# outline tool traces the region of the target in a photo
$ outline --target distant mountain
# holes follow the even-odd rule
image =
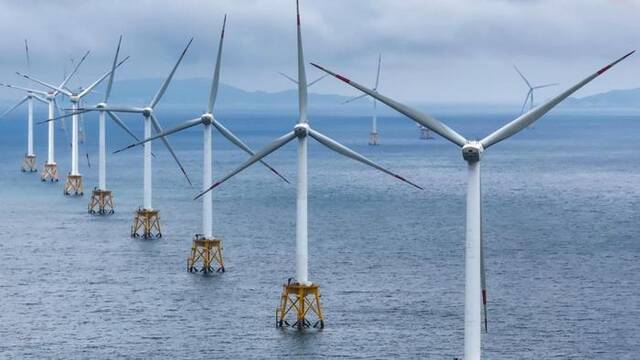
[[[631,110],[640,110],[640,88],[635,89],[617,90],[612,90],[607,92],[580,98],[568,98],[563,105],[564,108],[579,109],[608,109]]]

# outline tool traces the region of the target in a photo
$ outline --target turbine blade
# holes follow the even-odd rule
[[[330,71],[316,64],[312,63],[312,65],[325,72],[330,74],[338,79],[367,94],[403,114],[423,126],[428,128],[457,145],[461,147],[465,145],[467,141],[464,137],[436,119],[428,115],[400,103],[377,92],[367,88],[338,74]]]
[[[238,147],[252,156],[256,154],[248,146],[241,140],[219,122],[215,118],[212,121],[213,126],[227,139]],[[272,172],[286,182],[289,183],[288,179],[287,179],[272,167],[264,161],[260,160],[260,163],[266,167]]]
[[[27,69],[27,73],[30,74],[31,74],[31,63],[30,59],[29,50],[27,39],[24,40],[26,57]]]
[[[190,185],[193,185],[185,169],[177,157],[172,147],[165,136],[161,137],[162,141],[179,167],[181,171]],[[156,133],[162,133],[163,129],[157,119],[153,114],[149,114],[152,121],[152,124],[155,129]]]
[[[308,98],[307,90],[308,86],[307,83],[304,59],[303,50],[301,28],[301,20],[299,8],[299,0],[296,0],[297,22],[297,47],[298,67],[298,71],[299,115],[299,123],[307,123],[307,96]]]
[[[375,84],[374,90],[377,90],[379,85],[379,81],[381,68],[381,54],[379,54],[378,62],[377,67],[377,72]]]
[[[31,96],[35,99],[45,104],[49,104],[48,103],[45,99],[40,96],[33,93],[31,93]]]
[[[488,323],[487,300],[487,288],[486,281],[485,258],[485,247],[483,233],[483,221],[482,212],[483,214],[482,202],[480,202],[480,255],[481,277],[481,287],[482,299],[484,318],[484,324],[485,332],[488,332]]]
[[[19,86],[12,85],[8,84],[0,83],[0,86],[2,86],[16,90],[18,90],[30,92],[36,94],[47,96],[47,92],[39,90],[32,89]]]
[[[116,66],[118,59],[120,49],[122,40],[122,35],[120,35],[115,55],[113,61],[108,83],[103,102],[105,103],[107,102],[111,92],[113,83],[113,78],[114,80]]]
[[[311,82],[307,85],[308,88],[317,83],[328,76],[328,74],[325,74],[315,80]]]
[[[56,93],[61,92],[67,96],[71,96],[71,92],[70,92],[65,89],[60,87],[56,87],[53,85],[40,80],[32,77],[28,75],[20,73],[21,72],[16,72],[16,74],[34,82],[35,82],[50,89],[54,91],[54,94],[58,94]]]
[[[58,108],[58,112],[60,113],[64,112],[64,114],[58,116],[51,119],[49,119],[37,122],[37,124],[42,124],[47,123],[51,121],[56,121],[65,118],[85,113],[93,110],[90,110],[84,109],[73,112],[66,112],[61,109]]]
[[[407,180],[403,177],[388,170],[372,161],[360,154],[335,141],[328,137],[312,129],[309,129],[309,135],[316,140],[330,149],[340,154],[370,166],[378,170],[394,177],[399,180],[400,180],[417,188],[423,190],[423,188]]]
[[[63,81],[58,87],[58,89],[64,89],[68,82],[78,70],[80,66],[84,61],[88,55],[89,55],[90,51],[87,51],[81,59],[76,65],[73,70]]]
[[[195,119],[189,120],[169,130],[159,133],[154,136],[140,140],[123,148],[114,151],[114,153],[118,153],[123,151],[143,144],[156,139],[167,136],[180,131],[197,125],[202,123],[202,119],[200,117]]]
[[[221,61],[223,46],[226,23],[227,15],[225,14],[221,33],[220,38],[217,56],[216,63],[214,71],[209,100],[208,107],[208,112],[209,114],[213,113],[214,106],[216,101],[219,85],[220,71]]]
[[[530,89],[532,88],[531,84],[529,82],[526,78],[516,66],[514,64],[514,68],[526,84],[529,88]]]
[[[8,114],[18,107],[24,103],[28,100],[29,96],[26,96],[22,99],[16,104],[10,108],[0,115],[0,119],[1,119]]]
[[[164,81],[152,100],[149,106],[150,108],[154,108],[160,100],[164,94],[176,71],[178,67],[185,55],[187,51],[193,40],[193,38],[191,38],[182,52],[178,60],[172,69],[168,77]]]
[[[525,107],[532,93],[532,91],[531,89],[528,91],[523,104],[521,109],[521,113],[519,114],[523,114],[524,112]]]
[[[93,83],[81,92],[77,97],[81,98],[87,95],[108,76],[113,73],[114,70],[110,70],[104,74]],[[116,65],[115,68],[117,68],[120,66],[130,58],[128,56],[125,58]]]
[[[229,179],[273,152],[283,146],[287,143],[296,138],[295,132],[291,131],[277,139],[273,142],[257,152],[245,162],[238,167],[230,173],[225,176],[219,180],[215,182],[206,190],[198,194],[194,199],[195,201],[206,193],[212,190]]]
[[[601,75],[615,65],[633,54],[634,50],[604,67],[571,87],[562,93],[522,115],[497,130],[480,141],[485,149],[505,139],[514,135],[523,129],[527,127],[537,120],[569,96],[597,77]]]
[[[557,83],[550,83],[552,84],[546,84],[532,87],[534,88],[532,89],[538,89],[554,86],[560,85]]]
[[[281,75],[292,82],[296,84],[298,84],[298,81],[294,79],[282,72],[279,72],[280,76]]]
[[[113,112],[134,113],[143,113],[145,109],[137,107],[114,106],[107,106],[102,108],[94,107],[89,109],[92,110],[101,110]]]
[[[369,95],[365,93],[365,94],[360,95],[355,97],[353,97],[341,103],[342,105],[353,102],[357,100],[361,99]]]

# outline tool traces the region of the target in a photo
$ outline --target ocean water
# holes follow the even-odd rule
[[[458,148],[441,139],[419,141],[416,125],[402,117],[383,117],[380,122],[381,147],[366,146],[369,118],[311,117],[313,127],[425,187],[422,192],[365,166],[342,157],[312,141],[309,150],[310,279],[321,286],[326,328],[320,332],[275,329],[275,312],[283,282],[294,275],[295,189],[259,166],[251,167],[214,192],[214,232],[224,239],[226,273],[204,276],[187,273],[186,262],[193,234],[200,231],[201,204],[192,200],[200,185],[202,135],[197,127],[170,139],[195,183],[190,188],[160,143],[154,144],[154,207],[160,210],[164,237],[157,240],[130,239],[129,232],[133,212],[142,202],[142,157],[139,149],[108,156],[108,182],[116,197],[116,213],[110,217],[89,216],[86,211],[89,196],[71,198],[62,196],[63,179],[57,184],[42,184],[36,175],[19,172],[26,141],[24,114],[15,114],[0,125],[0,357],[21,359],[150,358],[415,358],[450,359],[463,356],[463,333],[465,166]],[[637,151],[640,123],[635,116],[587,116],[551,114],[523,133],[488,150],[483,157],[482,170],[487,276],[489,291],[489,332],[483,335],[483,355],[489,359],[636,359],[640,349],[640,162]],[[295,117],[228,115],[219,119],[255,149],[292,128]],[[467,137],[482,137],[512,118],[509,114],[444,116],[440,117]],[[231,170],[247,157],[217,134],[214,138],[214,172],[220,175]],[[81,162],[87,194],[97,181],[96,117],[85,117],[92,168]],[[269,163],[295,181],[295,145],[290,144],[268,158]],[[61,172],[68,172],[70,153],[64,135],[58,131],[57,159]],[[109,149],[114,150],[131,142],[119,130],[109,124]],[[37,126],[36,149],[40,166],[46,157],[45,127]],[[193,114],[160,113],[160,120],[167,128]],[[141,135],[141,121],[135,117],[124,118]]]

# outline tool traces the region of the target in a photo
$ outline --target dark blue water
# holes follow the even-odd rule
[[[214,195],[215,233],[224,238],[226,274],[206,277],[187,273],[185,267],[193,233],[200,231],[200,203],[191,200],[198,188],[188,186],[160,144],[154,145],[154,206],[161,211],[164,238],[152,242],[128,238],[133,212],[142,202],[141,150],[109,156],[108,184],[116,196],[116,215],[104,219],[86,214],[87,198],[63,198],[61,184],[41,184],[36,176],[18,172],[27,137],[21,115],[0,124],[0,358],[260,358],[303,357],[314,358],[421,358],[450,359],[463,353],[463,332],[465,165],[457,148],[443,140],[420,141],[416,125],[403,118],[382,118],[380,126],[382,146],[367,147],[368,118],[313,117],[312,126],[425,187],[422,192],[312,143],[309,151],[310,279],[320,284],[327,325],[323,331],[300,332],[274,328],[274,314],[283,281],[294,275],[295,189],[257,165],[222,186]],[[638,142],[640,123],[635,117],[550,115],[531,129],[486,151],[482,164],[485,234],[489,292],[489,333],[482,337],[486,359],[636,359],[640,348],[640,206]],[[220,116],[226,125],[256,149],[293,127],[294,117]],[[475,116],[441,116],[455,129],[470,137],[482,137],[510,119],[506,114]],[[201,132],[194,129],[171,139],[196,184],[200,184]],[[216,134],[213,170],[219,174],[230,171],[247,157]],[[267,160],[290,178],[295,179],[295,145],[288,145]],[[87,115],[88,149],[96,163],[96,119]],[[58,163],[63,173],[69,169],[69,149],[58,132]],[[111,151],[130,142],[116,127],[108,127]],[[39,165],[46,157],[45,128],[39,127],[36,136]],[[88,190],[97,182],[97,168],[80,164]],[[181,115],[160,113],[160,119],[167,127],[183,119]],[[126,121],[141,135],[140,121],[133,116]]]

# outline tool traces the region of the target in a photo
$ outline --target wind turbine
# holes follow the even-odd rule
[[[377,128],[377,103],[376,98],[372,99],[373,104],[372,125],[371,131],[369,135],[369,145],[379,145],[379,134]],[[377,91],[379,84],[381,65],[381,54],[379,54],[378,60],[376,77],[375,84],[373,90]],[[343,102],[342,104],[346,104],[360,99],[369,95],[363,94],[358,96],[354,97]],[[329,76],[326,73],[325,76]]]
[[[136,212],[131,230],[131,237],[156,238],[162,236],[160,225],[159,210],[153,208],[152,203],[152,156],[151,143],[149,142],[144,144],[143,181],[144,192],[142,208],[138,208]],[[163,129],[154,114],[154,109],[161,99],[170,83],[177,69],[193,40],[194,39],[190,39],[170,73],[164,81],[155,95],[149,104],[143,107],[99,105],[92,108],[78,108],[75,112],[76,114],[85,112],[94,111],[106,112],[114,121],[121,122],[116,115],[116,113],[134,113],[142,115],[144,123],[144,138],[147,139],[151,137],[151,128],[153,127],[156,133],[162,133]],[[173,149],[166,138],[162,137],[162,141],[178,165],[182,173],[190,184],[192,184],[184,168],[178,159]]]
[[[533,109],[534,105],[534,91],[538,89],[554,86],[558,85],[557,83],[553,83],[533,86],[516,66],[514,64],[514,68],[519,75],[525,83],[529,90],[528,91],[521,109],[521,114],[524,113],[525,108],[528,101],[530,102],[529,110]]]
[[[514,135],[533,123],[570,95],[636,51],[632,51],[604,67],[555,97],[522,115],[495,131],[481,140],[469,140],[434,118],[365,87],[343,76],[312,63],[312,65],[353,87],[375,98],[425,127],[430,129],[461,148],[463,159],[467,162],[468,168],[465,255],[465,301],[464,360],[470,360],[481,359],[481,303],[486,307],[486,294],[484,270],[484,258],[482,234],[482,217],[480,171],[480,162],[482,153],[491,146]]]
[[[66,83],[57,87],[56,86],[34,78],[25,74],[17,73],[17,74],[35,82],[52,90],[61,93],[69,98],[72,106],[72,128],[71,155],[72,165],[71,170],[67,177],[64,188],[64,194],[69,196],[72,192],[76,195],[83,195],[83,185],[82,176],[79,171],[78,154],[78,138],[79,118],[77,112],[81,100],[86,96],[109,75],[111,74],[111,70],[104,74],[86,88],[75,91],[70,90],[65,87]],[[76,72],[79,67],[84,61],[89,54],[88,50],[76,66],[72,74]],[[117,68],[129,58],[126,58],[116,65]]]
[[[106,91],[102,102],[90,108],[80,111],[75,111],[77,115],[82,116],[85,112],[92,111],[98,111],[99,133],[98,186],[93,190],[91,199],[88,206],[88,212],[91,214],[98,214],[102,215],[114,213],[113,192],[106,187],[106,115],[109,115],[112,121],[126,132],[138,142],[139,139],[125,124],[116,114],[104,110],[110,96],[112,88],[122,40],[122,36],[120,36],[118,42],[116,52],[114,57]],[[74,113],[70,113],[50,120],[46,120],[45,122],[53,121],[74,115]]]
[[[227,17],[225,15],[221,32],[216,63],[213,74],[208,106],[206,112],[199,117],[185,122],[176,127],[128,146],[116,152],[144,144],[150,141],[185,130],[198,125],[202,125],[203,133],[203,191],[207,189],[213,176],[212,171],[212,127],[216,128],[224,137],[250,155],[255,155],[251,149],[216,119],[213,114],[218,92],[222,51]],[[195,234],[192,247],[192,253],[187,263],[189,272],[197,271],[197,264],[201,259],[202,263],[201,272],[213,272],[212,262],[216,261],[219,265],[216,271],[224,271],[224,265],[222,253],[222,240],[216,238],[213,234],[213,211],[212,194],[209,192],[202,197],[202,233]],[[266,163],[261,161],[263,165],[288,183],[289,181]]]
[[[21,168],[22,172],[37,172],[36,155],[34,151],[33,140],[33,111],[34,99],[47,104],[47,101],[38,95],[46,95],[46,92],[39,92],[35,93],[32,91],[27,91],[27,95],[24,97],[16,104],[0,115],[0,119],[1,119],[26,102],[27,104],[27,150]],[[26,55],[27,67],[29,74],[31,71],[29,52],[27,40],[24,40]]]
[[[307,315],[314,314],[319,318],[313,326],[324,326],[322,311],[320,301],[319,284],[310,282],[308,275],[308,242],[307,183],[307,153],[308,137],[313,138],[323,145],[340,154],[370,166],[416,187],[421,188],[398,175],[388,170],[321,133],[311,128],[307,118],[307,85],[303,53],[299,5],[296,0],[297,21],[298,100],[299,104],[299,118],[293,130],[278,138],[273,142],[252,156],[244,163],[227,175],[215,182],[203,192],[196,196],[197,199],[237,174],[293,140],[297,139],[297,188],[296,247],[296,271],[295,280],[290,279],[288,283],[283,285],[283,290],[280,306],[277,313],[276,325],[280,327],[288,323],[285,319],[288,312],[295,308],[296,320],[293,326],[299,328],[308,327],[312,324],[307,319]],[[308,295],[313,298],[307,300]]]

